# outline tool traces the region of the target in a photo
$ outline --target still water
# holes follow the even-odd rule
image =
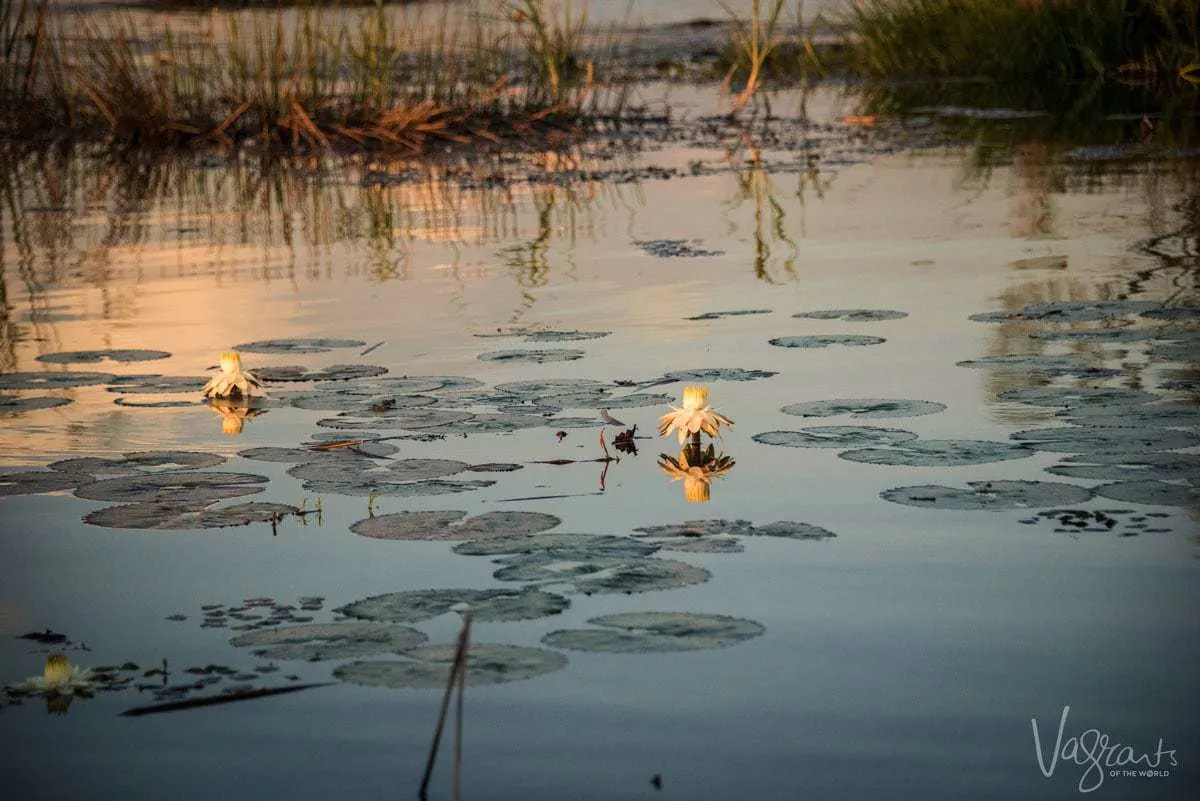
[[[72,487],[0,497],[0,684],[39,674],[50,650],[86,667],[137,663],[130,685],[48,710],[38,696],[0,710],[6,797],[323,799],[416,793],[438,712],[439,690],[377,685],[355,663],[411,664],[411,654],[256,656],[235,638],[341,619],[334,610],[378,595],[433,590],[542,590],[557,606],[474,623],[472,643],[521,678],[489,645],[518,647],[531,678],[467,686],[463,723],[463,798],[990,798],[1192,798],[1199,781],[1196,434],[1196,163],[1176,156],[1107,159],[1062,145],[1022,145],[990,158],[917,129],[898,141],[845,126],[837,99],[811,103],[818,126],[787,118],[773,149],[719,129],[626,153],[610,148],[438,168],[360,162],[277,171],[250,160],[120,165],[86,156],[9,158],[3,173],[0,464],[71,476]],[[218,503],[285,503],[311,513],[230,528],[131,528],[107,511],[122,506],[109,478],[164,469],[123,455],[167,450],[225,458],[168,474],[246,473],[258,493]],[[657,553],[613,561],[573,546],[544,559],[469,554],[442,529],[371,536],[406,512],[454,512],[451,522],[497,512],[554,515],[542,534],[612,535]],[[733,421],[715,445],[736,464],[708,481],[675,479],[658,465],[680,446],[657,435],[657,420],[690,384],[707,386],[710,404]],[[281,367],[350,368],[315,381],[275,381],[254,413],[204,406],[198,393],[223,350],[242,345],[243,366],[283,378]],[[553,632],[601,630],[600,615],[685,612],[685,632],[588,650]],[[269,687],[332,681],[302,692],[136,718],[118,713],[164,700],[209,696],[235,684]],[[460,622],[445,606],[400,621],[436,645],[453,643]],[[1158,765],[1154,778],[1097,770],[1085,753],[1103,735],[1132,770]],[[362,455],[253,451],[393,436]],[[701,648],[698,619],[743,632],[720,647]],[[54,354],[135,349],[167,352],[151,361]],[[444,744],[431,795],[451,796],[450,744]],[[253,342],[334,339],[319,353]],[[665,540],[641,529],[689,522],[690,535]],[[70,641],[46,646],[17,636],[50,628]],[[51,472],[44,465],[85,456],[115,460]],[[45,385],[83,371],[105,373],[88,386]],[[636,425],[637,454],[615,450],[615,437]],[[30,397],[70,402],[40,409],[17,405]],[[171,676],[143,675],[166,660]]]

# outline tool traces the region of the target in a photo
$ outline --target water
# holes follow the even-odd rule
[[[1071,531],[1034,509],[959,511],[886,503],[879,493],[901,486],[1015,480],[1101,485],[1046,473],[1063,453],[958,467],[869,465],[838,458],[838,450],[761,445],[753,435],[816,425],[877,425],[938,439],[1007,440],[1012,432],[1059,424],[1053,409],[1003,399],[1001,392],[1038,386],[1139,388],[1188,404],[1195,392],[1162,389],[1163,382],[1194,380],[1195,358],[1154,357],[1151,348],[1193,337],[1194,323],[1127,314],[1086,323],[973,322],[967,316],[1046,302],[1144,300],[1175,308],[1195,308],[1195,221],[1180,204],[1196,193],[1194,161],[1068,161],[1058,149],[1021,148],[983,172],[964,146],[896,147],[837,125],[845,109],[825,95],[809,105],[820,121],[803,148],[728,153],[704,135],[611,160],[581,151],[574,160],[482,170],[466,187],[458,175],[331,170],[325,180],[278,176],[249,161],[118,169],[81,158],[13,163],[5,168],[3,372],[79,370],[206,377],[220,352],[238,343],[288,337],[346,337],[366,344],[319,354],[242,354],[246,366],[380,364],[393,376],[464,376],[495,385],[529,379],[650,380],[669,371],[725,367],[778,372],[759,381],[706,380],[712,404],[735,421],[718,445],[737,462],[697,505],[654,462],[677,443],[653,437],[602,470],[596,408],[567,408],[555,416],[590,418],[589,427],[544,426],[425,442],[399,439],[396,457],[520,463],[518,472],[450,475],[497,482],[463,494],[403,498],[321,493],[322,516],[207,531],[132,531],[85,524],[83,515],[114,505],[58,493],[0,498],[0,678],[10,684],[40,672],[45,653],[18,634],[50,628],[88,646],[67,651],[78,665],[168,662],[178,683],[186,667],[222,664],[244,670],[269,662],[231,645],[229,628],[202,628],[202,605],[323,595],[317,622],[351,601],[407,590],[522,587],[495,579],[490,558],[454,554],[450,543],[375,540],[350,531],[355,521],[409,510],[542,511],[563,519],[555,531],[629,536],[635,528],[704,519],[805,522],[838,535],[817,541],[745,536],[741,554],[659,552],[712,573],[696,586],[628,595],[566,593],[572,605],[554,618],[476,624],[473,641],[538,648],[544,634],[619,612],[671,611],[732,616],[762,624],[764,634],[724,649],[646,654],[567,652],[565,668],[521,682],[467,688],[462,779],[466,799],[657,797],[653,776],[675,797],[1064,798],[1097,779],[1087,765],[1059,759],[1048,779],[1038,765],[1030,719],[1037,719],[1047,756],[1067,705],[1063,739],[1096,728],[1140,754],[1172,749],[1179,764],[1157,779],[1104,774],[1095,798],[1191,798],[1197,783],[1196,505],[1159,506],[1096,498],[1068,508],[1129,511],[1113,531]],[[4,773],[12,797],[327,798],[416,792],[441,693],[338,684],[289,695],[131,719],[117,713],[153,702],[153,689],[103,693],[48,716],[40,698],[0,711]],[[240,499],[314,505],[317,496],[278,464],[237,456],[252,446],[296,446],[335,431],[315,424],[338,413],[272,406],[231,437],[209,407],[123,408],[103,386],[7,393],[72,399],[69,405],[0,416],[0,457],[9,467],[170,447],[229,457],[218,469],[269,477],[265,493]],[[837,398],[905,398],[945,404],[940,414],[883,419],[799,418],[779,412],[787,404]],[[1119,370],[1111,379],[957,367],[956,362],[1011,354],[1080,356],[1087,367]],[[158,348],[173,355],[155,362],[48,365],[38,355],[105,348]],[[1033,339],[1029,334],[1051,328],[1152,330],[1154,339],[1112,343]],[[880,345],[809,350],[771,347],[772,337],[853,333],[885,339]],[[332,663],[277,660],[258,685],[330,681]],[[484,352],[576,348],[584,358],[544,364],[481,362]],[[492,335],[520,328],[611,332],[604,338],[537,344]],[[834,309],[897,309],[908,316],[876,321],[793,318],[794,313]],[[665,405],[610,409],[649,438]],[[452,643],[459,621],[450,613],[413,625],[435,643]],[[450,745],[445,743],[433,793],[450,794]],[[703,312],[769,309],[769,313],[688,321]],[[143,401],[195,400],[194,394],[130,396]],[[1125,528],[1148,511],[1156,533]],[[680,397],[685,381],[645,389]],[[576,166],[602,177],[566,180]],[[640,168],[675,168],[666,181]]]

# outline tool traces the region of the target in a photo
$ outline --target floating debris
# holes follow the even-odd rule
[[[436,645],[414,649],[405,654],[407,660],[355,662],[340,666],[333,671],[334,678],[354,684],[395,689],[445,689],[455,659],[456,645]],[[506,645],[472,643],[467,656],[466,684],[482,686],[508,683],[525,680],[560,670],[566,666],[567,658],[562,654],[549,650]]]
[[[821,448],[853,448],[880,445],[894,445],[917,439],[917,434],[906,430],[868,426],[812,426],[798,431],[786,430],[769,431],[753,435],[751,439],[762,444],[792,447]]]
[[[885,338],[863,335],[813,335],[780,337],[769,340],[769,344],[786,348],[815,349],[838,346],[856,347],[878,345],[887,342]]]
[[[851,322],[872,322],[901,319],[908,317],[908,313],[894,310],[853,309],[836,309],[834,310],[820,310],[796,313],[791,317],[824,320],[841,320]]]
[[[428,638],[417,630],[397,625],[355,621],[291,626],[259,629],[236,636],[229,641],[234,647],[251,647],[255,655],[268,659],[287,660],[322,661],[405,652],[422,645]]]
[[[355,365],[335,365],[319,369],[312,369],[299,366],[281,366],[260,368],[255,372],[262,380],[270,382],[346,381],[379,376],[388,373],[387,368],[375,365],[353,364]]]
[[[459,604],[468,604],[474,620],[484,622],[505,622],[536,619],[558,614],[570,606],[570,601],[565,597],[535,589],[527,588],[519,590],[497,589],[482,590],[464,589],[442,589],[400,592],[376,596],[351,603],[334,610],[348,617],[383,623],[413,623],[428,620],[450,612]]]
[[[234,346],[233,350],[248,352],[268,354],[302,354],[328,352],[334,349],[363,347],[366,343],[362,341],[347,339],[309,338],[294,338],[290,339],[281,339],[263,340],[239,344]]]
[[[588,623],[605,629],[579,629],[554,631],[542,637],[542,644],[554,647],[592,652],[615,653],[659,653],[704,650],[731,646],[764,634],[765,627],[755,621],[727,616],[677,612],[641,612],[609,615],[588,619]]]
[[[132,349],[104,349],[100,350],[65,351],[43,354],[36,357],[37,361],[55,364],[93,364],[108,360],[124,363],[165,359],[172,355],[168,352],[156,350]]]
[[[703,321],[714,320],[729,317],[767,314],[772,313],[772,309],[747,309],[745,310],[734,310],[707,312],[693,316],[684,318],[685,320],[694,321]]]
[[[488,352],[478,355],[479,361],[507,363],[528,363],[539,364],[577,360],[582,358],[586,355],[585,351],[570,349],[532,349],[530,350],[508,350]]]
[[[8,395],[0,395],[0,414],[25,412],[59,407],[73,403],[72,399],[48,396],[20,397]]]
[[[1030,447],[1008,443],[978,440],[921,440],[904,444],[896,448],[868,448],[845,451],[839,454],[839,458],[857,462],[882,465],[934,467],[950,467],[990,463],[1033,456],[1036,451]]]
[[[492,511],[459,521],[468,514],[464,511],[409,511],[377,516],[356,522],[349,528],[356,534],[377,539],[457,541],[535,534],[559,525],[562,520],[550,514],[524,511]]]
[[[786,414],[802,417],[830,417],[846,415],[858,419],[871,419],[913,417],[938,413],[948,408],[943,404],[930,401],[898,399],[842,399],[824,400],[790,404],[779,409]]]
[[[660,239],[658,240],[634,240],[632,244],[652,256],[658,258],[684,258],[713,257],[725,255],[725,250],[710,250],[702,248],[703,240],[699,239]]]
[[[1093,496],[1092,490],[1072,484],[1032,481],[996,481],[966,482],[970,490],[938,485],[905,486],[883,491],[879,494],[884,500],[910,506],[954,510],[1005,510],[1070,505],[1084,502]]]
[[[1158,334],[1152,330],[1138,329],[1098,329],[1085,331],[1073,330],[1044,330],[1031,332],[1029,336],[1035,339],[1051,341],[1100,343],[1127,343],[1147,340],[1156,338]]]
[[[77,497],[93,500],[128,502],[180,503],[207,502],[262,492],[269,479],[264,476],[240,473],[216,472],[179,472],[175,473],[156,473],[106,479],[82,485],[75,492]]]
[[[61,389],[112,383],[115,376],[108,373],[76,371],[47,371],[45,372],[14,372],[0,374],[0,389]]]

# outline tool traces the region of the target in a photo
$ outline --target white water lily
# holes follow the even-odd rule
[[[93,694],[97,678],[92,670],[71,664],[65,655],[54,654],[47,656],[43,675],[31,677],[24,682],[9,688],[10,692],[17,695],[41,694],[47,696],[80,696],[89,697]]]
[[[690,446],[683,449],[676,458],[661,453],[658,466],[675,480],[683,479],[685,497],[688,502],[701,503],[709,501],[711,496],[711,483],[714,478],[720,477],[731,470],[735,463],[733,459],[723,454],[715,454],[711,445],[703,453],[698,447]]]
[[[242,371],[240,356],[235,350],[220,354],[220,373],[212,378],[204,387],[202,391],[205,397],[229,398],[250,397],[255,389],[261,390],[263,385],[259,378],[249,370]]]
[[[699,435],[702,431],[714,437],[720,436],[719,430],[722,425],[732,426],[733,422],[709,406],[707,402],[708,392],[706,387],[692,386],[684,388],[682,408],[670,407],[672,411],[662,416],[659,422],[660,435],[665,436],[675,429],[678,433],[678,441],[682,445],[690,435],[698,443]]]
[[[222,432],[229,436],[238,436],[242,431],[246,420],[261,414],[264,410],[250,407],[239,401],[230,402],[230,401],[213,399],[207,405],[222,418]]]

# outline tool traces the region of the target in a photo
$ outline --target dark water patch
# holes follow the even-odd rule
[[[562,520],[550,514],[524,511],[492,511],[459,521],[468,514],[464,511],[408,511],[373,517],[356,522],[349,528],[356,534],[377,539],[457,541],[536,534],[559,525]]]
[[[16,372],[0,374],[0,389],[60,389],[107,384],[113,381],[115,376],[110,373],[78,371],[50,371],[45,372]]]
[[[353,684],[374,687],[440,690],[446,688],[458,649],[453,645],[439,645],[414,649],[405,654],[412,659],[398,660],[355,662],[335,668],[334,678]],[[475,686],[486,686],[526,680],[558,671],[567,665],[567,657],[550,650],[507,645],[472,643],[468,652],[465,683]]]
[[[0,395],[0,414],[13,413],[19,413],[59,407],[72,403],[72,399],[48,396],[19,397],[8,395]]]
[[[269,478],[253,474],[218,472],[173,472],[136,475],[101,480],[79,487],[74,493],[80,498],[113,502],[200,503],[262,492]]]
[[[397,625],[354,621],[280,627],[260,629],[233,637],[230,641],[231,646],[251,648],[256,655],[266,659],[317,661],[344,659],[392,653],[402,653],[418,647],[427,641],[426,635],[413,629]]]
[[[659,653],[704,650],[731,646],[764,634],[765,627],[754,621],[729,616],[678,612],[638,612],[609,615],[588,619],[588,623],[602,629],[557,630],[544,636],[541,643],[554,647],[600,653]]]
[[[1070,505],[1084,502],[1094,495],[1090,489],[1066,483],[1030,481],[998,481],[966,482],[970,490],[938,485],[926,485],[899,487],[881,492],[879,497],[891,502],[914,507],[956,510],[1005,510]]]
[[[464,542],[452,547],[456,554],[474,556],[492,556],[522,554],[538,552],[550,552],[560,557],[568,553],[590,558],[640,557],[649,555],[658,550],[658,546],[627,537],[604,535],[565,533],[558,532],[488,538]]]
[[[299,366],[271,366],[254,369],[255,374],[262,380],[270,382],[346,381],[381,376],[388,372],[387,368],[375,365],[355,364],[357,365],[338,365],[317,369],[312,369]]]
[[[329,352],[334,349],[363,347],[366,343],[358,340],[321,338],[291,338],[254,341],[233,346],[233,350],[245,352],[268,354],[301,354]]]
[[[1200,475],[1200,455],[1181,453],[1159,453],[1149,452],[1118,457],[1114,456],[1103,457],[1086,454],[1071,457],[1063,462],[1044,468],[1047,472],[1065,477],[1116,482],[1144,480],[1151,481],[1196,480]]]
[[[769,344],[780,347],[806,349],[816,349],[834,346],[859,347],[883,344],[887,340],[883,338],[864,335],[830,335],[813,335],[780,337],[769,340]]]
[[[1024,403],[1036,406],[1059,407],[1074,409],[1095,407],[1106,408],[1148,403],[1158,400],[1160,396],[1144,391],[1119,388],[1085,387],[1034,387],[1004,390],[997,395],[1000,399]]]
[[[896,448],[870,448],[850,450],[838,454],[839,458],[857,462],[881,465],[926,467],[951,467],[989,463],[1031,457],[1035,452],[1032,448],[1007,443],[978,440],[922,440],[908,443]]]
[[[725,250],[709,250],[702,247],[703,239],[660,239],[658,240],[634,240],[633,244],[648,254],[657,258],[682,258],[713,257],[725,255]]]
[[[1028,525],[1048,524],[1054,526],[1054,532],[1075,535],[1086,533],[1111,534],[1118,537],[1131,537],[1146,533],[1168,533],[1172,530],[1163,524],[1160,518],[1153,513],[1143,513],[1127,509],[1108,509],[1098,510],[1076,509],[1054,509],[1040,512],[1019,522]]]
[[[969,320],[981,322],[1037,321],[1046,322],[1066,322],[1070,323],[1089,322],[1142,313],[1158,307],[1157,303],[1146,301],[1122,300],[1107,300],[1103,301],[1062,301],[1030,304],[1015,310],[996,311],[970,315]]]
[[[35,470],[37,471],[7,472],[0,472],[0,497],[18,495],[47,493],[77,488],[94,480],[91,475],[83,473]]]
[[[694,316],[683,318],[692,321],[702,321],[715,320],[728,317],[768,314],[774,311],[770,309],[747,309],[743,310],[730,310],[706,312]]]
[[[470,419],[474,416],[470,412],[426,407],[428,408],[407,409],[385,416],[381,415],[366,419],[346,417],[325,418],[317,421],[317,426],[341,430],[370,429],[401,430],[423,430]]]
[[[200,393],[208,380],[205,376],[168,376],[156,374],[144,374],[115,377],[109,384],[107,391],[112,393],[129,394],[169,394]]]
[[[931,401],[898,399],[873,399],[839,399],[815,401],[791,404],[783,407],[779,410],[786,414],[803,417],[829,417],[847,415],[857,419],[878,419],[922,416],[940,412],[948,408],[943,404]]]
[[[334,610],[348,617],[384,623],[413,623],[428,620],[453,611],[463,603],[468,606],[474,620],[482,622],[505,622],[537,619],[559,614],[570,606],[570,601],[563,596],[529,588],[519,590],[497,589],[480,590],[472,589],[435,589],[384,594],[353,602]]]
[[[124,363],[157,360],[168,358],[173,354],[164,351],[139,349],[103,349],[97,350],[67,351],[38,355],[35,360],[47,363],[56,364],[93,364],[108,360]]]
[[[752,436],[753,440],[762,444],[792,447],[815,448],[855,448],[893,445],[917,439],[917,434],[906,430],[868,426],[811,426],[798,431],[790,430],[779,430],[760,433]]]
[[[510,363],[526,363],[539,364],[577,360],[582,358],[586,355],[585,351],[570,349],[533,349],[529,350],[509,350],[488,352],[478,355],[479,360],[487,362]]]
[[[384,477],[363,477],[357,480],[341,481],[317,479],[306,480],[303,485],[306,491],[319,494],[324,493],[360,497],[421,497],[462,493],[490,487],[496,482],[488,480],[453,480],[434,479],[406,482],[389,481]]]
[[[1200,486],[1188,486],[1149,480],[1119,482],[1101,485],[1095,488],[1096,494],[1113,500],[1148,505],[1178,506],[1200,508]]]
[[[871,322],[893,320],[906,318],[909,313],[895,310],[863,309],[835,309],[831,310],[819,310],[800,312],[792,315],[793,318],[826,320],[839,320],[851,322]]]
[[[1128,452],[1133,453],[1172,450],[1200,445],[1200,435],[1175,429],[1154,427],[1102,427],[1062,426],[1062,427],[1034,429],[1015,432],[1009,437],[1041,451],[1071,453],[1110,452]]]

